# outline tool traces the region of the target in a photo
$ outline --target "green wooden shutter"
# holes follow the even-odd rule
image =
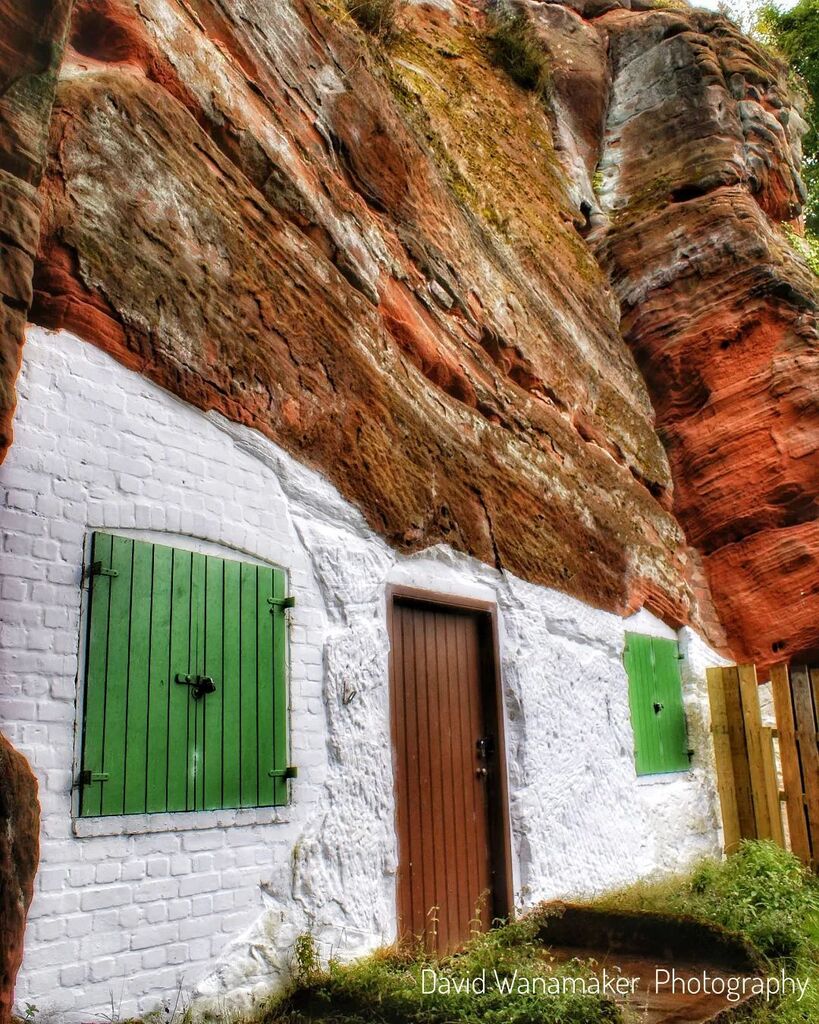
[[[287,802],[287,730],[285,576],[282,571],[95,532],[92,543],[81,786],[81,815],[97,815],[278,805]],[[215,682],[215,691],[195,700],[193,687],[176,681],[178,677],[211,677]]]
[[[629,696],[632,722],[635,740],[635,754],[636,770],[639,775],[684,771],[689,768],[687,733],[679,667],[678,645],[675,641],[627,632],[624,661],[629,681]]]

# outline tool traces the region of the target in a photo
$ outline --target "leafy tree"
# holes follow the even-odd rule
[[[809,99],[807,115],[809,129],[803,140],[803,178],[809,194],[806,206],[806,222],[808,230],[815,236],[819,235],[819,29],[819,0],[802,0],[790,10],[782,11],[770,1],[760,8],[756,29],[759,35],[777,49],[785,58],[804,83]]]

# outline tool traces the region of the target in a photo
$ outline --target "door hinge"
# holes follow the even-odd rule
[[[109,773],[99,772],[93,772],[89,769],[84,769],[80,774],[79,784],[84,786],[99,782],[104,782],[109,780]]]
[[[96,576],[103,576],[114,577],[118,576],[118,571],[104,566],[101,561],[95,561],[85,568],[83,572],[83,579],[90,578]]]
[[[272,606],[271,611],[275,608],[281,608],[285,609],[295,607],[295,596],[287,596],[289,597],[275,598],[268,598],[267,601]]]
[[[291,765],[284,769],[276,770],[271,770],[268,772],[268,776],[273,778],[294,779],[298,776],[298,767]]]

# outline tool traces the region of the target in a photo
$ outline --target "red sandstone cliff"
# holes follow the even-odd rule
[[[524,92],[488,59],[483,5],[449,0],[407,3],[389,47],[367,39],[336,0],[281,0],[267,4],[205,0],[79,0],[53,106],[18,126],[20,133],[51,130],[30,318],[41,325],[67,327],[188,400],[254,426],[327,475],[395,546],[414,550],[441,540],[519,575],[622,613],[644,603],[668,620],[698,625],[737,654],[764,662],[819,643],[819,529],[817,522],[816,280],[792,253],[779,224],[798,217],[800,115],[788,93],[783,69],[718,17],[694,11],[628,10],[617,0],[522,3],[552,61],[553,92],[546,104]],[[6,326],[4,345],[20,339],[18,322]]]

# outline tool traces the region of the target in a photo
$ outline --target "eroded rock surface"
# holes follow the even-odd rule
[[[11,441],[11,420],[14,408],[14,382],[18,374],[27,313],[31,302],[33,266],[38,244],[41,199],[38,189],[43,171],[52,102],[72,0],[0,0],[0,21],[4,29],[0,46],[0,454],[4,453]]]
[[[816,640],[816,529],[815,283],[790,251],[778,223],[799,217],[799,115],[786,90],[782,70],[718,17],[690,11],[624,10],[618,0],[522,4],[553,64],[549,104],[523,92],[488,58],[482,4],[408,3],[389,47],[365,38],[337,0],[286,0],[262,5],[233,0],[81,0],[76,4],[52,118],[32,318],[43,326],[65,326],[192,402],[257,428],[327,475],[395,547],[411,551],[442,541],[521,576],[621,613],[645,604],[670,622],[691,621],[724,648],[723,616],[735,654],[780,655]]]
[[[37,798],[37,782],[26,759],[0,733],[0,1024],[11,1024],[15,980],[22,961],[26,915],[33,896],[33,884],[39,858],[39,806]]]
[[[798,216],[805,195],[798,171],[803,120],[789,93],[784,69],[727,23],[706,13],[657,12],[638,14],[617,11],[601,19],[610,39],[613,83],[601,159],[602,201],[612,221],[595,243],[623,305],[622,330],[647,380],[675,482],[674,507],[691,543],[701,552],[721,617],[737,655],[764,664],[819,644],[819,429],[817,279],[795,256],[780,225]]]

